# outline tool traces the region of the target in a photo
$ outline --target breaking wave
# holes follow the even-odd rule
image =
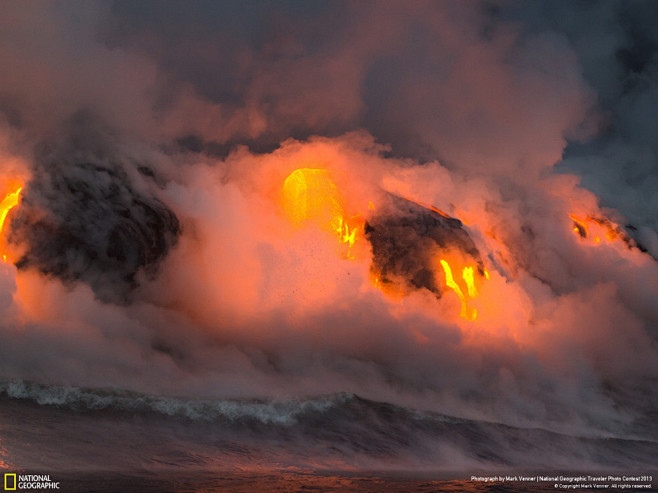
[[[40,405],[64,408],[76,411],[92,411],[111,410],[144,413],[153,412],[168,416],[184,418],[197,421],[210,421],[222,419],[233,421],[255,420],[265,424],[284,425],[293,425],[301,414],[312,412],[323,412],[335,406],[354,398],[352,394],[345,394],[302,400],[206,400],[163,397],[116,389],[87,389],[69,386],[46,385],[22,381],[0,382],[0,393],[10,398],[32,401]]]
[[[148,434],[154,442],[153,461],[158,465],[162,460],[158,443],[170,435],[179,445],[180,451],[205,464],[216,460],[218,444],[240,452],[234,459],[240,462],[277,464],[286,463],[324,468],[391,468],[437,470],[467,467],[493,467],[538,468],[549,467],[570,469],[637,468],[648,467],[658,454],[658,441],[625,438],[577,436],[534,428],[519,428],[498,423],[460,418],[373,401],[349,393],[285,400],[198,400],[150,395],[114,389],[91,389],[46,385],[22,381],[0,382],[0,396],[6,399],[3,419],[7,423],[20,416],[20,430],[30,418],[37,422],[57,416],[57,426],[64,433],[86,428],[91,433],[115,436],[124,449],[138,435]],[[270,451],[272,442],[278,444]],[[143,416],[135,421],[135,415]]]

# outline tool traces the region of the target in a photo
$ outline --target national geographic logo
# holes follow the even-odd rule
[[[4,489],[7,490],[16,490],[16,474],[14,473],[5,473],[4,478]]]
[[[50,475],[18,475],[15,473],[4,473],[4,491],[25,490],[60,489],[60,483],[55,481],[51,480]]]

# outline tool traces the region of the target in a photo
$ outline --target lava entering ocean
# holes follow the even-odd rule
[[[371,266],[373,285],[387,293],[403,294],[412,290],[426,288],[441,298],[446,288],[458,295],[461,305],[460,316],[468,320],[476,320],[477,309],[468,307],[468,300],[477,298],[476,277],[483,278],[485,274],[480,255],[461,222],[432,206],[428,206],[407,197],[403,198],[390,194],[383,194],[383,204],[378,207],[374,206],[372,200],[368,200],[368,210],[350,216],[346,215],[342,195],[326,169],[299,168],[293,171],[285,180],[282,188],[283,206],[290,221],[298,228],[309,220],[323,228],[334,232],[340,243],[348,246],[344,257],[354,260],[351,249],[356,241],[363,239],[370,241],[373,255]],[[464,289],[454,279],[449,261],[445,257],[450,250],[454,253],[452,262],[456,264],[459,258],[469,258],[474,264],[459,267],[460,278]],[[438,261],[445,277],[439,275],[439,267],[434,260],[438,256],[443,257]]]
[[[546,183],[546,203],[555,202],[551,221],[529,221],[476,182],[453,183],[439,163],[416,166],[386,159],[368,135],[349,135],[341,139],[316,138],[306,142],[288,142],[270,154],[237,153],[214,166],[192,165],[181,183],[162,184],[157,175],[143,172],[128,174],[121,165],[81,162],[65,175],[55,166],[12,187],[2,203],[3,240],[11,227],[12,251],[0,272],[0,305],[16,354],[0,347],[1,361],[23,380],[70,381],[72,385],[189,395],[189,399],[271,399],[283,395],[329,394],[327,409],[359,408],[343,392],[377,402],[519,427],[545,426],[557,432],[619,433],[615,400],[580,380],[583,372],[595,371],[617,388],[630,375],[640,375],[652,360],[653,349],[639,317],[652,318],[656,264],[614,221],[605,219],[591,194],[562,179]],[[232,403],[199,407],[139,396],[149,409],[195,416],[233,416]],[[22,363],[35,348],[31,340],[49,341],[48,348],[71,356],[65,365],[45,356],[27,367]],[[101,401],[132,409],[136,405],[120,391]],[[619,351],[638,357],[622,360],[611,357]],[[322,412],[323,399],[313,403],[311,413]],[[485,200],[467,194],[478,187]],[[618,325],[625,324],[624,339],[618,338]],[[8,382],[6,394],[22,388]],[[591,401],[608,414],[592,412]],[[577,356],[565,360],[565,348]]]
[[[0,388],[0,464],[6,447],[25,470],[56,470],[63,462],[42,455],[31,428],[8,448],[14,429],[6,418],[20,398],[37,402],[35,434],[72,409],[68,424],[89,423],[89,429],[55,444],[92,458],[134,412],[155,430],[169,429],[149,459],[130,455],[131,462],[155,469],[174,460],[205,467],[226,452],[262,448],[269,464],[366,469],[450,466],[498,470],[516,462],[558,470],[580,464],[627,463],[658,444],[654,414],[658,404],[658,237],[655,118],[656,31],[648,20],[658,16],[651,2],[522,2],[516,1],[412,2],[106,2],[90,1],[0,2]],[[187,419],[200,421],[188,455],[178,455],[176,431],[189,432]],[[613,439],[601,456],[588,439]],[[87,430],[98,435],[98,447],[88,447]]]

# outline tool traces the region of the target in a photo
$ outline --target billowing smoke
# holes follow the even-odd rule
[[[647,126],[638,131],[640,102],[655,93],[656,43],[632,8],[621,2],[559,4],[574,17],[545,15],[555,3],[442,2],[262,3],[113,2],[5,3],[0,8],[0,150],[0,194],[21,182],[21,201],[9,214],[3,233],[8,261],[0,265],[0,374],[1,378],[203,397],[299,396],[347,392],[412,407],[520,425],[631,436],[657,396],[642,394],[658,377],[658,263],[623,235],[634,236],[656,257],[655,142],[649,137],[655,115],[642,114]],[[326,169],[340,233],[315,218],[296,226],[287,215],[281,192],[286,178],[297,169]],[[605,29],[622,10],[626,20],[613,31]],[[617,65],[598,73],[599,62],[613,57]],[[638,80],[614,69],[633,65]],[[353,247],[340,239],[357,229]],[[377,283],[403,286],[393,293]],[[599,50],[602,33],[609,43]],[[631,173],[615,157],[622,155]]]

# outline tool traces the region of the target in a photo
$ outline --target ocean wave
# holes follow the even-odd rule
[[[0,382],[0,395],[5,395],[12,399],[28,400],[43,406],[52,406],[79,411],[93,411],[110,410],[132,412],[153,412],[167,416],[187,418],[191,420],[208,421],[223,419],[235,422],[252,420],[267,424],[289,426],[295,424],[301,415],[311,412],[325,412],[335,406],[355,398],[352,394],[345,393],[298,400],[291,399],[283,400],[224,400],[190,399],[158,396],[117,389],[91,389],[69,386],[46,385],[32,382],[20,381]]]
[[[538,468],[550,463],[553,468],[648,467],[658,455],[658,443],[648,440],[606,437],[587,437],[533,428],[520,428],[498,423],[447,416],[439,413],[415,410],[390,403],[369,400],[354,394],[345,393],[286,400],[218,400],[166,397],[114,389],[95,389],[41,384],[24,381],[0,381],[0,396],[9,406],[0,406],[5,422],[17,421],[15,432],[22,436],[27,418],[40,427],[44,416],[57,412],[57,425],[48,431],[56,435],[115,436],[123,444],[116,460],[122,460],[124,450],[135,440],[134,433],[152,443],[154,464],[172,460],[168,456],[163,458],[158,443],[179,443],[176,454],[182,453],[196,464],[199,456],[215,461],[217,447],[237,461],[260,457],[264,461],[302,463],[312,456],[329,464],[353,465],[356,461],[360,467],[411,467],[428,469],[458,467],[512,467]],[[142,413],[145,419],[126,419],[125,413]]]

